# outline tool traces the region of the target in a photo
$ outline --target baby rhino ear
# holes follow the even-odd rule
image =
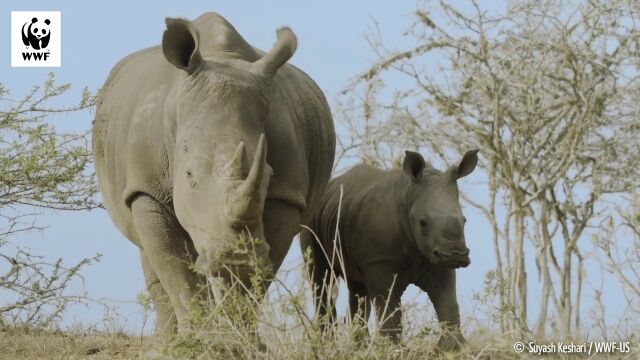
[[[479,151],[478,149],[474,149],[466,152],[460,162],[458,166],[452,166],[448,171],[453,180],[457,180],[458,179],[466,176],[473,172],[477,164],[478,160],[477,154]]]
[[[411,151],[405,151],[405,157],[403,163],[403,169],[406,174],[411,177],[414,182],[417,182],[421,180],[423,174],[423,170],[426,168],[426,163],[423,157],[419,153]]]

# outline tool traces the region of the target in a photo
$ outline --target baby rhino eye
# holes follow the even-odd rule
[[[426,235],[427,235],[428,229],[427,224],[428,226],[426,219],[420,219],[419,222],[420,227],[420,231],[423,236]]]

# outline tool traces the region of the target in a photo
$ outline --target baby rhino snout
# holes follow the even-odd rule
[[[443,266],[453,268],[466,267],[471,263],[469,255],[470,251],[471,250],[466,247],[446,249],[439,248],[433,251],[433,255],[437,260],[439,264]]]

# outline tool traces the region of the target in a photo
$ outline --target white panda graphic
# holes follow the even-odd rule
[[[35,16],[31,21],[24,24],[22,28],[22,39],[25,46],[31,46],[33,49],[38,50],[46,48],[48,46],[50,38],[50,25],[51,23],[49,19],[45,19],[43,22],[39,22]]]

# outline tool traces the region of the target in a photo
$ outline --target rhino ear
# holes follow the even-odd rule
[[[253,64],[256,71],[269,77],[273,77],[279,68],[281,67],[292,57],[296,50],[297,46],[297,40],[295,35],[289,27],[283,27],[277,30],[277,40],[271,50]]]
[[[405,151],[405,157],[403,163],[403,169],[406,174],[411,177],[414,182],[420,181],[423,175],[423,171],[426,167],[426,163],[422,155],[416,152],[410,151]]]
[[[167,27],[163,35],[162,42],[162,48],[164,56],[168,61],[179,69],[183,70],[190,74],[192,74],[199,68],[203,61],[199,49],[199,32],[195,28],[190,21],[182,19],[170,18],[166,18],[165,22]]]
[[[454,181],[455,180],[466,176],[473,172],[477,164],[478,160],[477,154],[479,151],[478,149],[474,149],[466,152],[463,157],[458,166],[453,166],[447,171]]]

